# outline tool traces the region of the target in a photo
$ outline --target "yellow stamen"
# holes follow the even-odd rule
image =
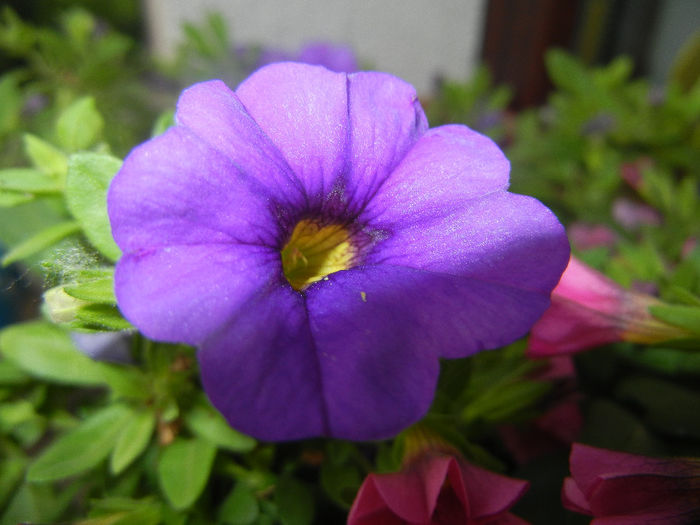
[[[356,252],[351,240],[351,235],[345,226],[337,224],[322,226],[311,220],[301,220],[295,227],[290,239],[281,251],[282,264],[284,275],[295,290],[300,290],[334,272],[351,268]]]

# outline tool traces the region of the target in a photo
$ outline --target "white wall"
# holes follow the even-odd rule
[[[440,74],[457,79],[466,79],[477,61],[480,48],[485,12],[485,0],[145,0],[153,51],[163,57],[172,53],[181,37],[181,24],[183,20],[200,23],[210,11],[220,12],[228,22],[235,42],[266,45],[296,51],[304,43],[314,40],[327,40],[351,45],[360,58],[371,62],[375,69],[389,72],[408,80],[421,92],[429,90],[435,75]]]

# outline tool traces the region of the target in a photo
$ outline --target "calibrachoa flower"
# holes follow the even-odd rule
[[[527,490],[529,482],[503,476],[470,464],[461,458],[435,452],[427,452],[406,465],[400,472],[385,474],[369,474],[360,488],[349,514],[347,525],[472,525],[517,525],[528,523],[508,511]]]
[[[587,266],[572,256],[569,264],[552,294],[552,304],[539,321],[533,326],[528,346],[528,356],[538,357],[577,352],[589,348],[617,341],[628,341],[647,344],[681,338],[687,335],[684,331],[653,318],[648,310],[650,306],[661,303],[655,297],[625,289],[599,272]]]
[[[316,65],[320,65],[332,71],[350,73],[355,72],[359,70],[359,65],[354,52],[349,46],[327,42],[312,42],[304,45],[295,56],[295,54],[275,49],[267,49],[263,50],[258,61],[260,66],[271,64],[275,62],[288,61],[296,61],[308,64]]]
[[[200,83],[184,91],[178,102],[175,127],[132,151],[111,184],[107,202],[114,236],[123,253],[114,275],[117,300],[124,315],[151,339],[197,345],[203,385],[209,397],[234,427],[266,441],[324,435],[363,440],[391,436],[421,417],[429,408],[438,376],[439,357],[464,357],[484,349],[498,347],[524,335],[549,304],[549,294],[568,261],[568,244],[561,225],[547,208],[533,198],[507,193],[509,164],[493,142],[461,125],[429,129],[413,88],[399,79],[380,73],[337,74],[318,66],[282,62],[260,69],[232,93],[220,80]]]
[[[700,521],[700,459],[683,458],[667,459],[646,457],[596,448],[574,443],[570,458],[571,477],[565,479],[562,494],[563,505],[573,511],[594,516],[593,525],[639,525],[652,524],[674,525],[695,524]]]

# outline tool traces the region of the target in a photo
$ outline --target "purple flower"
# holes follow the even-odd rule
[[[525,334],[549,304],[549,296],[568,260],[569,248],[562,226],[548,209],[533,198],[507,193],[509,164],[494,142],[460,125],[429,129],[413,87],[383,73],[338,74],[317,66],[284,63],[261,68],[232,93],[221,81],[203,82],[184,91],[178,102],[175,127],[131,151],[109,189],[108,204],[114,237],[124,253],[116,268],[116,294],[122,313],[151,339],[196,345],[204,388],[214,404],[235,428],[264,440],[281,440],[323,435],[362,440],[389,437],[420,418],[429,408],[438,376],[440,357],[455,358],[503,345]]]
[[[262,50],[258,62],[259,67],[277,62],[288,61],[293,60],[313,65],[320,65],[332,71],[350,73],[355,72],[359,70],[359,65],[354,52],[349,46],[340,44],[335,44],[327,42],[312,42],[303,46],[296,55],[285,51],[273,48],[266,48]]]

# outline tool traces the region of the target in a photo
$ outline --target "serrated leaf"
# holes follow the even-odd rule
[[[62,189],[58,181],[54,178],[34,168],[8,168],[0,170],[0,190],[31,193],[53,193],[60,192]]]
[[[55,244],[64,238],[79,231],[81,226],[76,222],[72,221],[66,221],[47,228],[40,231],[31,237],[20,243],[7,253],[2,260],[2,265],[6,266],[12,263],[35,254]]]
[[[93,97],[83,97],[66,108],[60,115],[56,124],[56,136],[59,143],[64,149],[71,152],[87,148],[93,144],[99,139],[104,123],[103,119],[97,110]]]
[[[127,320],[123,318],[116,307],[104,304],[87,304],[89,305],[79,307],[76,311],[76,321],[72,326],[76,327],[84,326],[89,327],[100,328],[104,330],[113,330],[118,331],[132,329],[133,327]]]
[[[133,413],[129,421],[127,422],[119,436],[115,447],[112,452],[110,460],[110,469],[113,474],[119,474],[144,452],[149,443],[155,427],[156,421],[155,415],[151,412],[145,411],[138,411]]]
[[[202,405],[198,405],[188,412],[185,418],[185,423],[192,432],[199,437],[208,441],[216,446],[237,452],[247,452],[253,449],[256,445],[256,440],[231,428],[222,416],[212,408]]]
[[[43,452],[29,468],[27,472],[27,480],[31,482],[39,482],[52,481],[67,478],[86,471],[96,466],[107,457],[114,447],[121,431],[132,412],[123,405],[112,405],[93,415],[76,428],[59,438]]]
[[[255,523],[259,515],[259,507],[257,499],[255,495],[251,489],[243,483],[238,482],[226,498],[219,508],[218,519],[217,523],[228,525],[249,525]]]
[[[112,276],[107,278],[97,279],[79,283],[66,285],[63,289],[69,295],[75,298],[93,303],[113,305],[117,303],[114,293],[114,284]]]
[[[77,385],[99,385],[104,384],[104,364],[96,362],[82,354],[74,345],[65,331],[47,322],[39,321],[22,324],[13,325],[0,331],[0,350],[5,357],[19,368],[35,377],[55,382]]]
[[[109,184],[121,165],[121,161],[109,155],[93,153],[79,153],[71,156],[69,160],[65,194],[69,210],[81,225],[86,236],[89,240],[98,250],[112,261],[116,261],[120,257],[121,252],[113,240],[107,209],[106,197]]]
[[[157,470],[159,483],[167,499],[175,509],[180,510],[190,507],[197,499],[206,485],[216,452],[216,448],[207,441],[200,439],[187,439],[179,438],[163,450],[158,462]]]
[[[313,497],[308,487],[299,481],[291,477],[283,476],[278,481],[275,491],[275,501],[277,504],[280,520],[285,525],[307,525],[312,522],[314,514],[314,504]]]
[[[649,307],[649,312],[655,317],[660,320],[670,324],[684,329],[693,334],[700,334],[700,307],[687,306],[681,305],[656,305]],[[682,333],[678,335],[682,338]]]
[[[61,178],[65,176],[67,169],[67,158],[64,153],[51,144],[34,135],[28,133],[23,136],[24,147],[25,153],[35,167],[44,173],[51,176]]]

